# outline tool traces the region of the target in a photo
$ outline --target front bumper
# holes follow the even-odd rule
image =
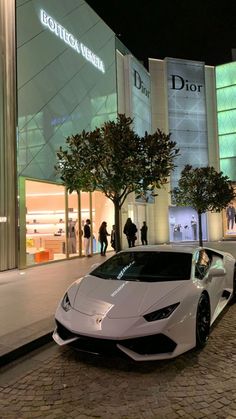
[[[167,336],[161,333],[145,336],[127,339],[121,339],[121,340],[97,338],[78,334],[72,332],[56,320],[56,328],[53,334],[53,337],[56,343],[60,345],[72,343],[75,348],[82,351],[98,354],[106,354],[119,353],[120,351],[133,359],[137,361],[171,358],[173,357],[177,344]]]

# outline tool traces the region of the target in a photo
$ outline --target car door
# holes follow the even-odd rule
[[[223,292],[225,287],[226,276],[224,275],[219,276],[209,275],[209,271],[213,268],[224,268],[223,256],[222,256],[216,252],[211,251],[208,249],[203,249],[199,251],[198,259],[195,266],[195,276],[203,282],[204,286],[208,293],[210,298],[211,312],[211,318],[214,318],[219,302],[221,301]]]

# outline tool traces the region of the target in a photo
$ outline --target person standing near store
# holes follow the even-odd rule
[[[135,240],[137,239],[136,235],[137,231],[137,229],[136,225],[132,222],[131,218],[128,218],[125,224],[124,229],[123,231],[127,238],[129,248],[130,247],[134,247],[135,245]]]
[[[148,244],[147,237],[147,232],[148,228],[146,223],[144,220],[143,225],[140,230],[141,232],[141,239],[142,245],[146,245]]]
[[[91,246],[91,236],[90,219],[87,219],[85,224],[84,227],[84,232],[83,230],[84,238],[84,242],[85,256],[90,257],[91,255],[90,244]]]
[[[115,225],[112,226],[111,235],[111,245],[114,250],[116,250],[116,232]]]
[[[104,221],[103,221],[99,229],[99,239],[101,247],[101,254],[102,256],[106,256],[106,252],[108,244],[107,236],[111,236],[110,235],[107,231],[107,223]]]

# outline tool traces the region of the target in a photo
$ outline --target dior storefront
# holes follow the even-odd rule
[[[198,167],[212,165],[219,170],[219,158],[217,142],[216,104],[215,95],[215,75],[213,67],[205,66],[204,63],[170,58],[164,60],[149,59],[149,66],[152,83],[152,113],[153,129],[159,127],[165,131],[170,132],[180,151],[180,155],[176,160],[176,167],[171,176],[169,189],[162,193],[158,200],[162,209],[164,201],[169,210],[165,212],[157,209],[159,221],[168,228],[159,227],[159,234],[163,241],[198,241],[198,230],[197,213],[191,208],[183,208],[174,206],[171,201],[169,191],[177,185],[182,170],[186,164]],[[218,214],[203,214],[203,240],[216,240],[222,238],[222,216]]]

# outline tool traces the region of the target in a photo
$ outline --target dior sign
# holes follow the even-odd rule
[[[140,73],[139,75],[138,71],[134,70],[134,86],[139,90],[140,90],[142,94],[144,94],[148,99],[150,96],[150,92],[146,87],[144,84],[143,80],[141,78]]]
[[[201,92],[201,88],[203,88],[203,86],[204,85],[191,82],[188,80],[178,75],[171,75],[171,89],[176,90],[183,90],[194,92]]]

